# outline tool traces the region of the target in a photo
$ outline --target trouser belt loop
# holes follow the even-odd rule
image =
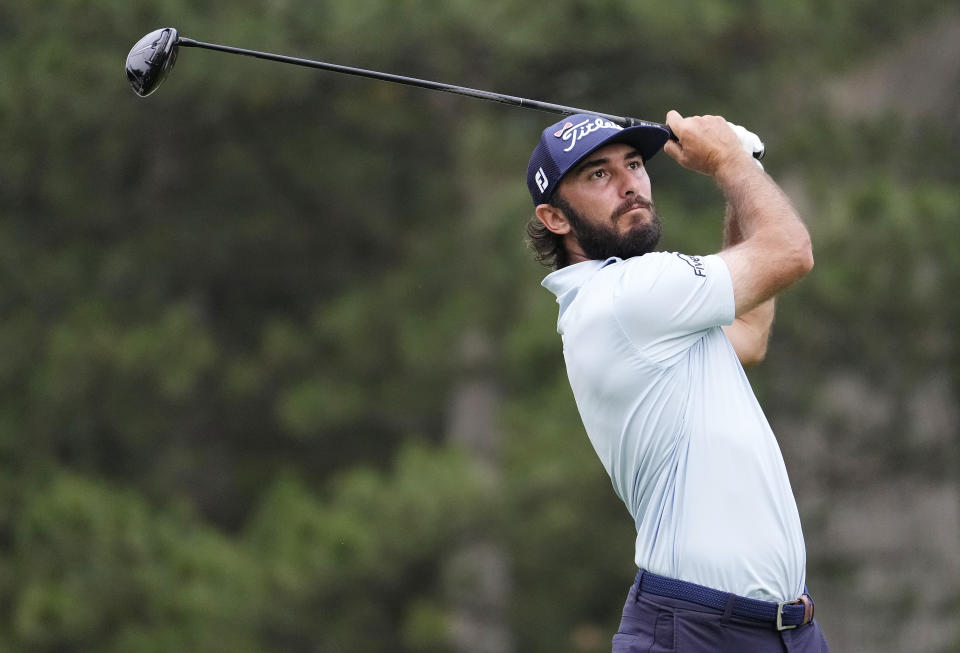
[[[737,595],[733,594],[729,594],[722,619],[724,622],[730,619],[733,614],[734,609],[737,597]]]

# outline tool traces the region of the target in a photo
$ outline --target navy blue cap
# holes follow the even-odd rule
[[[621,142],[633,145],[641,155],[645,162],[661,150],[671,135],[670,129],[661,124],[637,120],[636,125],[625,128],[605,118],[589,114],[576,114],[567,117],[544,129],[539,142],[532,153],[527,169],[527,184],[535,206],[548,202],[563,176],[589,154],[604,145]]]

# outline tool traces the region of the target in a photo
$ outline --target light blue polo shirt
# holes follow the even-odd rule
[[[570,384],[587,433],[615,488],[635,521],[637,532],[635,562],[639,568],[744,596],[773,601],[793,600],[802,593],[805,580],[805,548],[798,512],[779,447],[730,342],[720,328],[735,320],[732,282],[724,260],[716,255],[697,257],[657,251],[627,260],[587,261],[558,270],[545,278],[542,284],[556,295],[560,310],[558,322]]]

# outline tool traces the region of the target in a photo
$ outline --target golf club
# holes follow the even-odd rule
[[[522,107],[566,115],[581,113],[587,113],[602,117],[624,127],[641,125],[665,130],[670,138],[675,138],[670,128],[662,124],[630,117],[619,116],[550,103],[443,83],[288,56],[198,41],[180,36],[176,28],[166,27],[148,33],[134,45],[127,56],[125,68],[128,79],[135,93],[144,98],[155,91],[166,78],[176,61],[179,47],[192,47],[212,50],[375,79],[440,91]],[[759,151],[755,149],[753,155],[758,160],[763,157],[764,151],[761,142]]]

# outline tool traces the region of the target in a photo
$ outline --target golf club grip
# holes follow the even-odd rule
[[[639,119],[602,113],[573,107],[475,89],[438,82],[409,77],[289,56],[203,42],[180,36],[177,41],[178,46],[208,49],[325,70],[440,91],[511,105],[566,115],[586,113],[602,117],[622,126],[627,127],[643,124],[662,127],[670,131],[665,125]]]
[[[665,124],[652,122],[645,120],[633,118],[624,118],[624,120],[629,122],[619,122],[622,126],[627,127],[639,125],[655,126],[664,129],[669,135],[669,140],[679,142],[678,137],[673,132],[671,128]]]

